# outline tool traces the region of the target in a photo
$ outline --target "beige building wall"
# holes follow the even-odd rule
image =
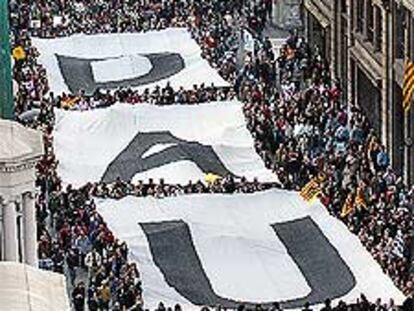
[[[302,26],[301,20],[301,16],[300,5],[301,0],[274,0],[273,15],[273,21],[274,25],[276,25],[280,28],[287,30],[297,28]]]
[[[401,102],[404,68],[404,61],[409,58],[414,61],[414,0],[303,0],[305,34],[311,44],[317,44],[324,52],[331,65],[331,75],[340,81],[344,93],[344,97],[351,105],[356,104],[364,109],[375,130],[388,150],[394,168],[410,183],[414,183],[414,103],[409,115],[404,115]]]

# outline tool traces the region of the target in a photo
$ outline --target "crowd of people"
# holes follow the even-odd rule
[[[182,87],[174,90],[167,81],[166,86],[162,88],[157,86],[152,90],[146,89],[141,92],[128,88],[121,88],[111,92],[110,90],[104,91],[98,89],[93,94],[89,96],[83,93],[77,95],[69,94],[63,94],[56,99],[56,106],[63,109],[72,110],[79,110],[83,111],[98,108],[103,108],[108,107],[116,103],[122,103],[134,105],[144,103],[156,105],[187,104],[192,104],[207,103],[217,101],[230,101],[236,99],[236,94],[232,88],[218,88],[213,85],[209,86],[201,85],[195,85],[190,89],[185,89]]]
[[[36,201],[38,224],[39,257],[41,266],[68,275],[73,285],[72,300],[75,310],[83,310],[86,303],[90,310],[138,310],[142,309],[141,284],[138,268],[128,260],[128,247],[114,236],[96,211],[92,196],[118,198],[131,194],[139,196],[151,195],[159,197],[189,193],[210,192],[228,193],[260,191],[270,186],[244,180],[236,181],[226,178],[211,184],[197,183],[183,186],[158,183],[132,185],[119,180],[110,185],[102,183],[85,185],[79,189],[63,188],[56,170],[58,163],[53,151],[53,107],[72,109],[88,109],[107,106],[119,101],[135,104],[142,102],[161,104],[179,103],[184,104],[238,98],[243,102],[247,125],[255,140],[255,147],[267,166],[277,173],[283,188],[299,190],[314,176],[322,171],[327,177],[322,184],[320,200],[330,212],[339,218],[354,232],[399,288],[408,296],[414,292],[412,265],[410,261],[413,233],[414,187],[409,188],[391,168],[388,156],[362,110],[342,101],[339,84],[330,77],[328,65],[318,49],[309,46],[304,39],[293,32],[277,59],[268,40],[261,35],[272,6],[267,0],[254,1],[236,0],[225,1],[213,0],[190,1],[178,0],[155,0],[139,1],[121,0],[103,1],[67,0],[19,1],[9,0],[12,46],[23,47],[25,58],[15,60],[13,72],[17,85],[16,114],[36,108],[41,111],[31,126],[43,129],[46,154],[38,166],[38,182],[41,192]],[[84,94],[54,94],[49,92],[46,72],[38,60],[39,53],[31,43],[32,35],[50,38],[80,33],[85,34],[146,31],[172,26],[187,27],[202,49],[202,54],[234,87],[224,90],[209,86],[196,86],[191,90],[174,90],[169,87],[141,93],[127,89],[120,89],[113,92],[99,91],[91,97]],[[255,53],[246,53],[240,69],[237,64],[236,52],[241,27],[247,27],[257,39]],[[353,310],[394,310],[391,304],[381,307],[362,299],[353,306]],[[87,280],[76,284],[79,274],[87,271]],[[347,306],[341,304],[334,310],[348,310]]]
[[[136,195],[153,195],[159,197],[183,193],[218,192],[223,193],[260,191],[273,186],[260,184],[256,180],[250,183],[244,179],[236,182],[231,178],[220,179],[210,184],[200,183],[184,185],[165,185],[161,180],[159,184],[138,184],[133,187],[120,181],[110,185],[100,183],[95,185],[89,184],[79,189],[73,189],[69,186],[64,190],[56,170],[58,162],[54,155],[52,134],[54,119],[53,108],[58,107],[66,109],[90,109],[109,106],[117,102],[123,102],[133,104],[144,102],[161,105],[174,103],[185,104],[234,99],[236,95],[233,88],[219,89],[213,86],[195,85],[192,90],[174,90],[168,85],[162,89],[146,90],[141,93],[128,89],[120,89],[113,92],[98,91],[90,97],[84,94],[54,94],[50,92],[45,70],[38,61],[39,54],[31,43],[30,36],[53,37],[64,36],[80,32],[89,34],[107,32],[132,31],[143,31],[151,29],[159,29],[169,26],[187,26],[189,22],[188,13],[195,10],[194,23],[205,13],[214,14],[219,2],[207,1],[201,6],[184,1],[180,3],[176,1],[138,3],[123,3],[116,1],[106,4],[100,2],[50,3],[46,1],[34,3],[12,1],[10,5],[11,17],[12,41],[13,47],[22,47],[25,54],[24,59],[16,59],[13,70],[14,78],[18,86],[16,98],[16,115],[37,108],[40,112],[36,119],[28,125],[44,130],[45,152],[44,158],[38,165],[37,185],[42,189],[36,201],[38,220],[39,261],[42,268],[49,269],[59,273],[66,273],[73,288],[71,297],[74,310],[83,310],[86,304],[89,310],[122,310],[126,308],[130,310],[142,308],[140,274],[134,264],[129,262],[127,246],[116,239],[96,211],[92,195],[99,197],[123,197],[131,191]],[[120,5],[128,12],[142,12],[146,10],[148,14],[140,15],[137,23],[130,24],[124,28],[118,28],[118,22],[111,18],[112,24],[108,25],[105,16],[109,16]],[[219,71],[230,79],[229,58]],[[172,8],[174,17],[172,21],[168,16],[157,18]],[[102,18],[100,22],[89,13],[95,9]],[[56,26],[53,19],[57,16],[62,17],[61,23]],[[87,280],[79,279],[86,271]],[[241,10],[236,4],[232,9]],[[122,19],[130,14],[117,16]],[[223,52],[228,46],[222,46]],[[216,53],[217,57],[223,55]]]
[[[250,182],[244,177],[239,178],[235,178],[231,176],[226,176],[222,178],[217,176],[213,176],[212,180],[193,182],[189,181],[187,185],[171,184],[166,183],[161,178],[158,183],[154,182],[151,178],[147,182],[139,181],[135,184],[131,182],[122,181],[119,177],[115,182],[109,184],[104,182],[95,183],[91,184],[91,193],[94,197],[101,198],[121,199],[129,195],[140,197],[152,196],[156,198],[161,198],[187,194],[214,193],[223,193],[227,194],[238,193],[252,193],[280,187],[279,183],[262,183],[255,179]]]
[[[349,107],[342,99],[339,83],[330,77],[329,65],[317,48],[311,48],[302,37],[293,32],[276,60],[268,38],[262,38],[255,52],[255,57],[247,53],[241,69],[237,71],[233,82],[238,96],[243,102],[248,128],[255,139],[256,150],[262,157],[267,167],[276,172],[283,186],[287,189],[300,190],[311,178],[319,173],[324,173],[327,177],[321,185],[321,201],[331,213],[344,221],[352,232],[359,236],[362,242],[400,289],[407,295],[414,291],[414,272],[411,260],[412,244],[414,233],[414,186],[410,187],[404,184],[402,178],[392,170],[387,153],[360,107],[356,106]],[[195,36],[200,43],[205,55],[220,55],[208,58],[217,68],[221,68],[227,61],[226,53],[211,52],[211,47]],[[235,30],[223,22],[224,36]],[[255,34],[260,34],[261,28],[250,28]],[[192,33],[204,32],[201,26]],[[343,207],[347,207],[346,214]]]
[[[36,204],[38,227],[38,248],[39,266],[44,269],[66,274],[73,289],[72,296],[73,309],[77,311],[84,310],[85,303],[89,310],[137,310],[142,304],[142,292],[140,274],[135,264],[128,259],[128,248],[126,244],[116,239],[102,218],[97,212],[91,193],[92,185],[87,185],[78,189],[73,189],[70,185],[63,189],[61,181],[56,171],[57,163],[52,147],[53,139],[51,132],[52,128],[49,123],[44,129],[45,156],[37,165],[38,176],[36,185],[42,190],[36,200]],[[82,279],[82,275],[86,275],[86,279]],[[54,118],[48,118],[49,122]]]
[[[321,309],[323,311],[398,311],[399,308],[391,298],[389,302],[384,302],[378,299],[374,302],[370,302],[365,295],[361,294],[359,298],[354,302],[352,304],[348,304],[343,301],[339,301],[335,306],[329,298],[325,300]],[[249,308],[242,304],[238,306],[237,311],[283,311],[283,308],[280,303],[275,302],[269,307],[265,307],[259,304]],[[179,304],[175,305],[174,308],[170,307],[165,307],[163,303],[160,303],[156,311],[181,311],[182,309]],[[402,307],[404,311],[408,310],[412,310],[413,306],[413,300],[407,300]],[[309,303],[305,303],[303,307],[302,311],[312,311],[314,310]],[[200,311],[209,311],[212,310],[208,307],[203,307]],[[219,307],[214,310],[220,311],[224,309]]]
[[[268,167],[276,171],[282,184],[288,189],[300,190],[312,177],[322,173],[327,177],[321,184],[321,193],[320,200],[331,213],[344,221],[352,232],[356,234],[398,287],[408,294],[414,290],[412,265],[410,261],[414,226],[413,216],[414,206],[414,187],[409,188],[391,168],[388,156],[362,110],[355,106],[350,107],[341,98],[341,92],[337,84],[330,79],[328,66],[321,56],[310,51],[305,41],[293,33],[289,38],[282,54],[277,60],[281,79],[281,91],[274,93],[274,88],[266,89],[266,78],[260,70],[261,62],[267,62],[267,52],[264,48],[255,70],[250,70],[254,78],[242,77],[240,91],[245,98],[245,110],[248,127],[256,140],[256,148]]]
[[[13,71],[18,90],[17,91],[15,111],[17,115],[33,108],[44,109],[51,106],[80,109],[88,109],[96,107],[104,107],[119,101],[134,104],[142,102],[147,102],[157,104],[206,102],[216,100],[227,100],[235,98],[235,92],[231,89],[219,89],[214,86],[196,85],[190,90],[179,89],[174,91],[169,85],[163,88],[140,92],[125,88],[110,92],[102,92],[98,90],[93,96],[87,96],[81,92],[77,94],[50,94],[45,70],[38,62],[38,52],[31,42],[31,36],[37,36],[50,38],[80,33],[93,34],[97,33],[114,32],[144,31],[152,29],[160,29],[170,26],[186,26],[192,23],[196,25],[203,14],[213,14],[217,10],[222,11],[225,6],[217,1],[208,1],[199,4],[191,1],[112,1],[108,2],[96,1],[42,1],[38,2],[22,1],[10,1],[10,19],[12,48],[23,48],[25,57],[15,61]],[[243,5],[243,0],[235,0],[228,3],[236,10],[240,10]],[[207,41],[215,40],[212,32]]]

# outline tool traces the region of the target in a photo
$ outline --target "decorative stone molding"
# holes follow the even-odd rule
[[[16,164],[12,163],[3,164],[2,166],[0,163],[0,173],[14,173],[26,170],[30,170],[30,169],[34,168],[40,159],[40,156],[39,158],[33,159],[29,161],[25,162],[17,163]]]
[[[23,201],[23,196],[21,195],[14,195],[10,201],[14,202],[16,204],[22,205]]]
[[[0,120],[0,131],[2,136],[0,142],[0,222],[4,229],[3,235],[1,236],[0,245],[4,245],[4,259],[10,261],[21,261],[36,267],[37,265],[37,246],[35,198],[36,193],[35,182],[35,166],[42,157],[44,153],[43,134],[40,132],[28,129],[15,122],[4,120]],[[17,223],[19,219],[19,226]]]
[[[30,191],[23,193],[23,199],[26,195],[27,196],[31,199],[33,200],[35,199],[37,194],[39,193],[38,189],[34,189],[33,191]]]
[[[414,1],[412,0],[398,0],[397,3],[399,3],[403,5],[409,10],[414,13]]]

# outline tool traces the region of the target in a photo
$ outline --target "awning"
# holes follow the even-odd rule
[[[306,9],[317,19],[323,28],[327,28],[329,25],[329,18],[324,15],[320,8],[317,5],[316,6],[312,0],[305,0],[304,4]]]
[[[411,0],[402,0],[402,4],[409,10],[414,13],[414,2]]]
[[[371,56],[366,49],[366,47],[361,44],[359,40],[355,40],[355,45],[350,50],[352,56],[355,61],[359,66],[366,74],[370,79],[373,84],[376,85],[382,80],[382,68],[378,61]]]
[[[38,269],[23,264],[11,262],[0,262],[0,304],[2,310],[25,311],[69,311],[70,307],[66,291],[65,277],[59,274]]]

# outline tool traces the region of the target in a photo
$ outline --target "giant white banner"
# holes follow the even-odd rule
[[[162,107],[144,104],[135,106],[124,104],[118,104],[108,108],[88,111],[72,111],[56,110],[56,123],[53,135],[55,151],[59,161],[58,172],[64,182],[79,186],[88,182],[103,181],[112,181],[119,177],[127,181],[132,181],[164,178],[166,182],[186,184],[190,181],[204,180],[205,175],[209,173],[247,177],[250,181],[255,177],[264,182],[274,182],[278,179],[270,170],[266,169],[259,155],[255,152],[253,139],[246,127],[241,103],[237,101],[230,101],[196,105],[175,105]]]
[[[139,33],[85,35],[75,35],[67,37],[54,39],[45,39],[33,38],[33,43],[40,53],[39,62],[46,67],[51,90],[57,94],[70,91],[76,93],[81,89],[90,94],[98,88],[105,89],[114,89],[122,86],[143,89],[147,88],[151,89],[157,85],[163,87],[168,81],[175,88],[182,86],[187,89],[192,88],[194,84],[204,83],[207,87],[213,84],[218,87],[230,86],[201,56],[201,49],[185,28],[170,28],[165,30]]]
[[[211,195],[189,195],[163,199],[128,197],[121,200],[97,200],[98,210],[118,238],[127,242],[133,260],[137,262],[142,275],[144,298],[147,308],[154,309],[160,300],[168,305],[183,304],[185,310],[196,309],[196,306],[221,304],[232,309],[240,302],[269,304],[273,302],[281,302],[286,309],[300,309],[306,301],[319,306],[327,297],[352,303],[363,293],[372,301],[381,297],[383,302],[395,297],[397,305],[405,298],[361,244],[358,238],[349,232],[344,224],[332,216],[318,203],[311,205],[304,202],[297,193],[278,190],[272,190],[255,194]]]

